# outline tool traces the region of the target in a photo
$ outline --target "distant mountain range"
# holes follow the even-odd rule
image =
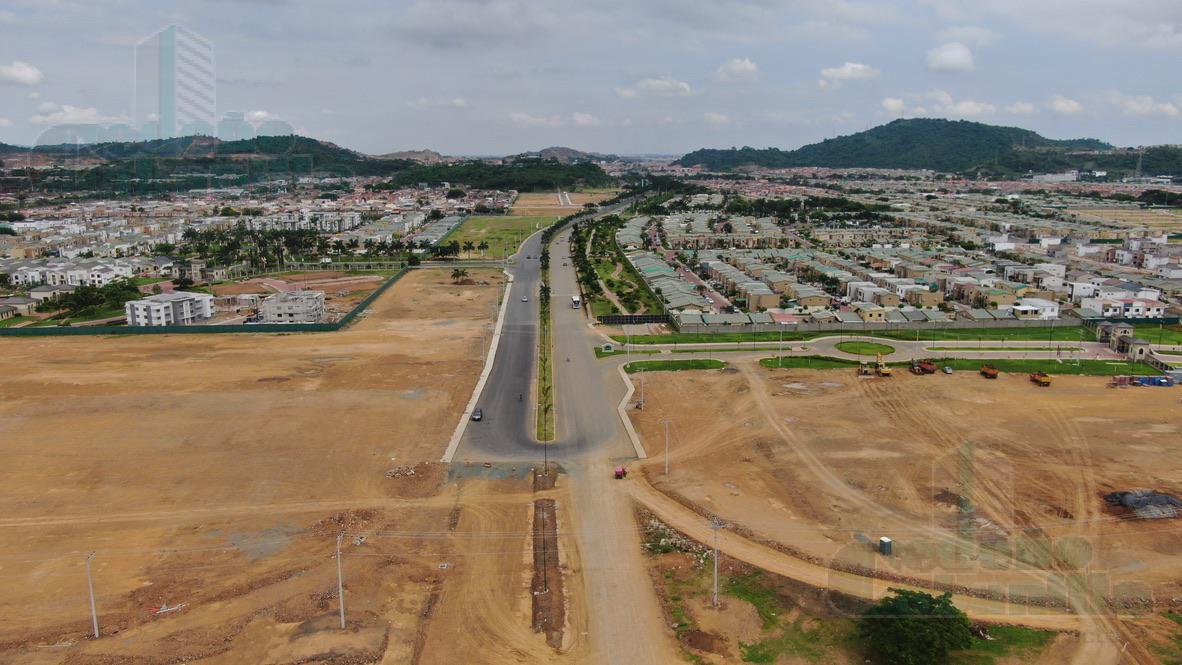
[[[620,158],[616,155],[605,154],[590,152],[586,152],[567,147],[548,147],[538,151],[521,153],[513,156],[511,158],[524,159],[530,158],[548,160],[553,160],[563,163],[594,161],[615,161]]]
[[[421,150],[412,150],[387,153],[373,156],[376,159],[390,159],[409,160],[423,164],[436,164],[451,161],[455,158],[446,157],[440,153],[427,149]]]
[[[861,132],[831,139],[789,151],[774,148],[700,149],[684,155],[677,163],[684,166],[702,166],[711,170],[727,170],[748,166],[775,168],[801,167],[927,169],[945,172],[977,172],[1000,176],[1071,169],[1099,169],[1120,172],[1133,172],[1141,159],[1143,173],[1157,175],[1182,175],[1182,149],[1164,147],[1150,148],[1143,152],[1117,148],[1103,141],[1089,138],[1065,140],[1048,139],[1030,130],[972,122],[937,119],[902,119]]]
[[[332,143],[290,134],[230,142],[204,136],[135,142],[118,142],[76,146],[71,144],[39,146],[32,148],[0,144],[0,159],[8,170],[30,167],[70,167],[73,178],[47,177],[33,179],[39,187],[69,191],[110,191],[115,193],[148,194],[211,187],[231,187],[301,175],[374,176],[390,178],[389,183],[399,186],[446,182],[476,187],[533,191],[612,186],[616,181],[583,155],[590,154],[566,149],[547,149],[550,156],[540,160],[532,153],[506,159],[511,163],[499,164],[443,156],[427,149],[372,156],[344,148]]]

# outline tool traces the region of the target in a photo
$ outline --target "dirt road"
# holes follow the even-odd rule
[[[1071,661],[1077,665],[1096,664],[1115,664],[1121,662],[1120,648],[1108,635],[1108,622],[1099,617],[1086,617],[1038,607],[984,599],[973,596],[953,595],[953,602],[975,620],[991,623],[1021,625],[1048,630],[1081,632],[1083,638]],[[718,542],[720,552],[761,569],[816,587],[870,600],[876,600],[886,595],[891,588],[925,590],[909,585],[838,571],[802,560],[724,529],[719,532]],[[706,519],[656,490],[639,475],[627,481],[631,496],[641,505],[667,524],[701,543],[713,543],[714,533]]]

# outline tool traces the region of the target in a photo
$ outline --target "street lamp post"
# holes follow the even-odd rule
[[[665,466],[664,471],[665,476],[669,476],[669,419],[663,420],[664,428],[665,441],[664,456],[665,460],[664,463]]]

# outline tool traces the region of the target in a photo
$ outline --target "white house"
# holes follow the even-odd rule
[[[1021,319],[1054,320],[1059,318],[1059,304],[1053,301],[1039,298],[1020,298],[1012,309],[1015,316]]]
[[[201,293],[177,292],[173,293],[153,295],[139,300],[125,302],[125,313],[128,326],[146,326],[191,325],[212,317],[214,312],[212,295]]]

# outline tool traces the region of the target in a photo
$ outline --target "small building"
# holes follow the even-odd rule
[[[1124,336],[1133,336],[1135,328],[1132,324],[1106,321],[1098,325],[1096,331],[1098,341],[1111,343],[1114,340]]]
[[[0,305],[0,320],[5,320],[17,317],[18,315],[17,309],[15,307],[7,305]]]
[[[314,323],[322,321],[325,317],[325,296],[323,292],[306,290],[275,294],[265,299],[259,308],[262,323]]]
[[[884,308],[871,303],[861,302],[856,302],[851,304],[851,308],[862,321],[869,323],[877,323],[884,322],[886,316]]]
[[[17,311],[17,315],[30,316],[32,315],[37,304],[37,301],[31,298],[16,296],[0,298],[0,305],[14,307]]]
[[[58,285],[54,285],[42,284],[44,285],[35,286],[29,289],[28,294],[29,298],[37,301],[52,300],[64,294],[71,293],[76,290],[75,286],[63,284]]]
[[[944,300],[943,296],[940,292],[923,289],[916,289],[907,291],[906,298],[907,302],[915,307],[926,308],[939,306]]]

